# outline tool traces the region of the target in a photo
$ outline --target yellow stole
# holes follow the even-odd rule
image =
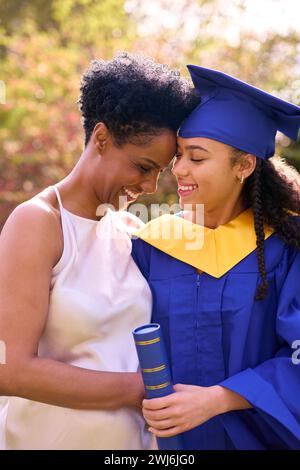
[[[248,255],[256,249],[256,236],[254,228],[254,217],[252,207],[240,213],[237,217],[226,224],[218,226],[216,229],[211,229],[201,225],[195,224],[181,217],[167,214],[152,220],[141,229],[133,234],[153,246],[175,258],[196,268],[218,279]],[[265,240],[275,231],[273,229],[265,226]]]

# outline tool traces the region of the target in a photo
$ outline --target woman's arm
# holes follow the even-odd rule
[[[0,339],[6,345],[6,364],[0,364],[0,395],[21,397],[59,406],[82,409],[112,409],[124,406],[140,406],[144,393],[142,379],[138,373],[122,373],[94,371],[66,364],[58,361],[37,356],[39,340],[45,327],[48,312],[50,283],[52,269],[60,257],[62,250],[62,239],[60,223],[56,215],[45,203],[31,201],[18,207],[9,218],[0,236]]]

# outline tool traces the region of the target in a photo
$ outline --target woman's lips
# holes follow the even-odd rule
[[[179,184],[178,187],[178,194],[181,196],[186,196],[190,194],[196,190],[198,189],[198,185],[185,185]]]
[[[125,187],[123,187],[122,190],[124,194],[127,198],[129,201],[133,201],[133,200],[137,199],[137,198],[141,193],[134,192]]]

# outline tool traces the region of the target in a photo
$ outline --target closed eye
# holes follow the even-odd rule
[[[151,168],[145,167],[141,165],[136,165],[139,171],[143,174],[145,174],[151,171],[153,169]]]

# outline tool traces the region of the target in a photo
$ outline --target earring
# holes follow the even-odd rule
[[[244,175],[242,175],[240,179],[240,183],[243,184],[244,180]]]

